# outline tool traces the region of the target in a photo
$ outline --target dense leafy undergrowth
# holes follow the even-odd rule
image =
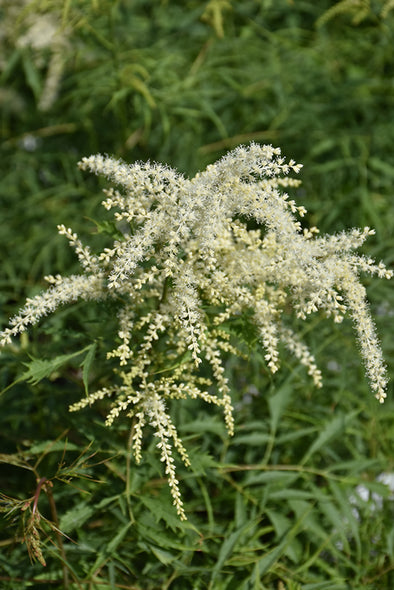
[[[236,434],[230,443],[221,418],[193,401],[177,403],[173,416],[191,458],[191,470],[177,466],[188,521],[182,523],[171,506],[169,490],[152,440],[141,464],[137,468],[130,453],[130,426],[126,420],[109,430],[104,427],[104,413],[92,408],[83,413],[69,415],[65,406],[81,394],[78,384],[72,385],[78,365],[63,379],[54,378],[39,387],[15,385],[7,400],[7,412],[1,415],[9,454],[1,458],[9,464],[1,470],[8,494],[12,489],[14,500],[4,497],[2,506],[11,512],[2,527],[2,583],[5,588],[19,588],[40,583],[68,587],[185,588],[193,575],[193,588],[349,588],[349,579],[358,588],[388,588],[392,582],[393,535],[392,524],[393,510],[388,487],[375,479],[387,469],[393,434],[393,409],[360,399],[358,381],[337,372],[328,377],[328,387],[336,392],[327,405],[325,393],[306,389],[303,376],[292,370],[279,379],[262,380],[259,359],[253,357],[243,366],[234,367],[234,379],[237,383]],[[34,544],[29,523],[35,492],[40,478],[47,478],[38,497],[37,510],[42,518],[35,524],[40,538],[40,558],[48,565],[28,564],[25,543]],[[51,502],[56,504],[58,523],[54,519]],[[54,522],[65,536],[59,538],[53,527]],[[30,510],[23,510],[31,497]]]
[[[109,408],[104,402],[71,415],[66,408],[104,378],[105,334],[97,319],[105,318],[106,331],[114,330],[113,309],[105,304],[65,308],[8,348],[1,356],[1,483],[0,580],[2,588],[167,589],[386,590],[394,585],[393,499],[385,482],[393,472],[394,408],[392,399],[394,299],[391,284],[365,279],[391,380],[386,403],[380,407],[367,388],[349,323],[334,327],[318,315],[299,329],[323,371],[324,388],[316,391],[305,373],[289,362],[273,377],[264,368],[263,354],[252,350],[244,360],[226,358],[235,414],[235,435],[229,440],[219,411],[195,400],[179,400],[168,409],[188,451],[192,468],[176,465],[188,521],[178,520],[152,437],[146,435],[144,460],[137,467],[130,451],[130,422],[124,417],[109,429],[103,425]],[[2,327],[26,298],[42,290],[41,276],[51,273],[69,273],[77,264],[55,229],[61,222],[84,234],[91,222],[91,243],[102,241],[104,226],[85,219],[95,218],[101,195],[93,181],[83,181],[76,164],[84,155],[104,151],[131,162],[141,159],[166,162],[190,176],[238,144],[253,140],[278,146],[305,166],[300,175],[303,185],[291,193],[299,204],[308,207],[306,225],[332,232],[369,225],[377,234],[364,248],[364,253],[393,265],[394,94],[392,88],[394,12],[387,1],[355,2],[190,1],[146,2],[109,1],[0,1],[0,89],[1,317]],[[252,343],[245,326],[238,327],[248,345]],[[59,357],[80,352],[63,363]],[[95,358],[86,358],[95,343]],[[37,383],[37,370],[45,377]]]

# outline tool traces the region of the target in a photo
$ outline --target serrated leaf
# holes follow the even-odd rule
[[[267,572],[277,561],[282,555],[286,554],[287,548],[291,547],[292,543],[302,526],[304,521],[308,516],[313,507],[312,503],[298,500],[294,500],[292,507],[297,513],[298,519],[290,530],[285,530],[281,541],[275,548],[264,556],[259,561],[259,572],[261,576]]]
[[[103,566],[114,553],[120,544],[123,540],[127,532],[133,523],[129,521],[122,527],[111,541],[104,547],[102,552],[100,552],[89,573],[88,574],[90,577],[99,568]]]
[[[289,503],[290,508],[294,511],[296,517],[302,524],[302,528],[308,531],[308,536],[312,532],[316,537],[324,540],[327,539],[327,532],[320,524],[317,519],[318,515],[312,502],[307,502],[303,500],[290,500]]]
[[[29,369],[14,383],[21,381],[26,381],[35,385],[45,378],[48,378],[62,366],[68,363],[96,345],[93,344],[86,347],[79,351],[64,355],[60,355],[52,359],[44,360],[31,357],[31,362],[27,363],[22,363]]]
[[[292,523],[286,516],[280,512],[277,512],[266,508],[266,513],[272,524],[274,528],[277,537],[282,537],[286,531],[291,529]]]
[[[140,496],[139,499],[148,509],[157,523],[164,519],[165,524],[174,531],[181,529],[194,528],[190,523],[181,521],[176,514],[174,509],[169,509],[168,504],[168,498],[153,498],[146,495],[144,496]]]
[[[282,514],[282,513],[271,510],[266,510],[266,513],[270,520],[274,528],[277,538],[282,538],[287,531],[291,529],[292,524],[291,520]],[[285,548],[284,553],[293,563],[298,564],[302,553],[302,545],[296,538],[292,538],[292,539],[288,546]]]
[[[132,525],[133,524],[131,521],[126,523],[119,531],[115,537],[111,540],[107,546],[106,551],[106,553],[110,555],[114,553],[125,536],[127,532]]]
[[[259,336],[252,314],[247,315],[246,312],[239,317],[232,318],[219,327],[226,332],[236,336],[237,340],[245,344],[249,350],[254,350],[259,339]]]
[[[124,239],[124,235],[117,227],[115,222],[107,220],[102,221],[98,221],[89,217],[85,217],[90,221],[96,226],[97,233],[101,234],[105,234],[110,236],[117,240],[121,240]]]
[[[231,554],[236,544],[245,532],[250,528],[256,526],[258,521],[256,520],[253,522],[248,522],[238,529],[231,534],[224,542],[221,547],[218,557],[217,561],[212,571],[212,574],[210,582],[211,588],[222,567]]]
[[[195,450],[193,449],[188,452],[191,464],[189,469],[193,472],[194,476],[206,476],[206,470],[215,468],[222,467],[222,463],[215,460],[209,453]]]
[[[94,512],[93,507],[89,504],[85,502],[82,502],[69,510],[62,515],[59,522],[59,529],[63,532],[68,533],[77,528],[81,526],[91,517]]]
[[[117,495],[109,497],[106,497],[97,504],[95,506],[95,510],[98,511],[112,503],[119,500],[119,496],[117,493]]]
[[[180,525],[180,520],[176,515],[174,510],[169,510],[167,503],[167,499],[161,500],[156,498],[152,498],[148,496],[141,496],[140,500],[150,511],[155,518],[156,522],[160,522],[160,520],[164,520],[164,521],[172,530],[176,530]]]
[[[258,562],[259,574],[261,578],[275,563],[284,553],[288,544],[291,542],[290,533],[287,533],[279,544],[271,551],[267,552]]]
[[[335,417],[324,426],[320,432],[319,436],[314,440],[312,444],[307,451],[301,461],[301,465],[305,464],[311,457],[315,453],[325,446],[328,442],[334,438],[339,436],[344,430],[347,424],[354,416],[358,412],[355,412],[350,415],[345,417],[343,414],[341,414]]]
[[[135,525],[137,532],[139,538],[146,541],[147,545],[151,546],[151,543],[158,545],[162,548],[168,548],[175,549],[179,551],[190,551],[193,547],[177,540],[180,535],[174,537],[168,534],[163,528],[159,528],[153,521],[153,517],[149,511],[146,515],[142,514],[139,518]],[[191,530],[200,534],[196,528],[188,521],[180,521],[178,518],[178,528]],[[202,544],[201,550],[206,552],[209,550]]]

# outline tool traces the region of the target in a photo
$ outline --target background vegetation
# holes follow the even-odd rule
[[[193,462],[191,471],[179,467],[188,521],[180,524],[174,513],[156,455],[148,452],[138,469],[128,453],[129,426],[126,420],[109,430],[104,427],[105,408],[96,407],[71,415],[66,408],[80,397],[84,379],[81,355],[69,359],[66,370],[49,365],[45,379],[36,384],[22,363],[76,352],[106,337],[98,320],[109,310],[79,306],[59,313],[1,355],[1,483],[4,517],[1,522],[0,582],[5,590],[28,588],[235,589],[315,590],[386,589],[394,586],[393,501],[381,475],[393,473],[394,407],[392,398],[381,408],[368,390],[349,323],[336,329],[318,316],[312,320],[307,338],[324,372],[324,390],[315,391],[305,374],[286,364],[275,378],[265,372],[256,351],[244,364],[228,359],[236,407],[236,436],[228,441],[220,415],[194,402],[177,403],[172,410]],[[378,231],[364,251],[393,265],[394,104],[394,5],[391,1],[203,0],[132,1],[122,0],[0,0],[0,79],[1,319],[3,326],[28,296],[42,289],[45,273],[71,273],[77,262],[55,229],[58,222],[100,240],[94,221],[101,196],[97,180],[82,177],[75,164],[83,156],[104,151],[129,161],[152,159],[168,163],[189,175],[221,156],[228,149],[251,140],[281,146],[283,153],[303,163],[302,187],[293,193],[309,212],[305,222],[330,232],[368,224]],[[394,300],[391,284],[365,279],[391,376],[394,368],[393,324]],[[91,380],[100,381],[100,366],[91,365]]]

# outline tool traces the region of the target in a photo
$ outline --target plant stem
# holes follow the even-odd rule
[[[34,501],[32,510],[32,514],[34,515],[37,509],[37,506],[39,497],[41,490],[42,487],[45,482],[48,481],[46,477],[42,477],[38,482],[35,493],[34,497]]]
[[[134,419],[131,426],[127,444],[126,465],[126,487],[125,491],[126,495],[126,500],[128,508],[129,516],[132,523],[136,522],[135,521],[131,506],[130,497],[130,464],[132,452],[132,447],[133,435],[134,431],[135,419]]]
[[[50,481],[45,488],[45,492],[47,496],[49,502],[51,513],[52,519],[56,527],[56,531],[57,543],[62,560],[63,582],[65,589],[69,588],[69,574],[68,569],[66,563],[67,562],[66,555],[64,547],[62,535],[58,529],[59,523],[55,501],[51,490],[52,484]]]

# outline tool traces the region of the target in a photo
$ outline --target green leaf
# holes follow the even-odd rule
[[[341,462],[336,462],[326,468],[327,472],[342,472],[348,476],[353,476],[360,473],[376,468],[380,465],[380,459],[358,458],[358,459]]]
[[[313,442],[301,461],[301,465],[305,464],[311,457],[315,453],[323,447],[331,440],[339,436],[344,430],[346,426],[358,412],[353,412],[346,417],[342,414],[335,417],[324,426],[319,435]]]
[[[368,164],[374,169],[378,172],[389,177],[389,178],[394,179],[394,167],[391,163],[385,162],[381,160],[376,157],[370,157],[368,160]]]
[[[235,335],[239,341],[245,344],[249,350],[254,350],[259,339],[259,334],[255,324],[253,314],[245,312],[239,317],[231,318],[219,327],[224,330],[224,331]]]
[[[86,396],[90,395],[89,394],[88,389],[88,379],[91,366],[94,359],[95,354],[97,346],[97,344],[93,343],[90,348],[85,358],[82,362],[80,366],[84,367],[83,368],[83,382],[85,389]]]
[[[253,446],[253,447],[265,444],[271,439],[271,435],[266,433],[257,432],[253,433],[243,435],[236,436],[232,442],[232,446],[236,446],[242,444]]]
[[[78,445],[60,440],[50,441],[52,440],[46,440],[32,446],[28,449],[28,455],[38,455],[44,452],[46,453],[53,452],[64,451],[65,449],[68,451],[80,451],[80,447]]]
[[[245,524],[248,518],[246,508],[246,501],[244,497],[241,493],[237,491],[235,499],[235,514],[234,521],[237,528],[239,528]]]
[[[292,523],[291,520],[282,514],[282,513],[271,510],[266,510],[266,513],[273,525],[277,538],[282,538],[289,529],[290,531]],[[297,564],[299,563],[302,552],[302,544],[294,537],[286,548],[284,552],[287,557]]]
[[[275,444],[277,447],[285,443],[287,445],[290,441],[293,442],[308,435],[316,433],[316,429],[313,425],[312,427],[301,428],[294,431],[287,432],[275,438]]]
[[[106,497],[97,504],[96,504],[95,508],[97,512],[98,511],[119,500],[119,496],[118,494],[110,497]]]
[[[279,420],[286,408],[290,401],[293,390],[292,384],[287,379],[285,382],[274,395],[268,398],[268,403],[271,416],[271,431],[276,432]]]
[[[2,65],[2,73],[0,77],[0,84],[4,84],[9,78],[20,59],[21,53],[20,49],[16,49],[8,59],[9,60]]]
[[[171,563],[175,560],[176,560],[176,556],[175,556],[169,552],[154,546],[155,545],[150,545],[150,549],[155,556],[159,561],[165,565],[167,565]]]
[[[163,499],[158,499],[147,496],[141,496],[140,500],[150,511],[154,517],[157,523],[162,519],[173,531],[180,527],[181,523],[174,510],[169,509],[167,502],[167,498]]]
[[[31,357],[31,362],[27,363],[22,363],[29,369],[14,383],[21,381],[26,381],[34,385],[38,383],[43,379],[49,377],[54,373],[62,366],[69,363],[72,360],[76,358],[88,350],[87,358],[91,353],[92,348],[97,344],[93,344],[73,353],[58,356],[52,359],[44,360]],[[82,364],[86,363],[86,358],[85,360]]]
[[[298,473],[283,471],[265,471],[255,474],[251,474],[245,478],[244,485],[269,484],[276,484],[282,487],[287,487],[297,479],[301,475]]]
[[[52,359],[38,359],[30,356],[31,362],[22,364],[29,369],[0,392],[0,396],[18,383],[25,381],[34,385],[38,384],[43,378],[48,378],[62,366],[68,363],[82,354],[87,352],[86,358],[82,362],[80,366],[84,366],[83,377],[85,388],[87,391],[87,382],[89,370],[93,359],[96,347],[96,343],[92,344],[76,352],[64,355],[60,355]]]
[[[313,539],[312,533],[322,540],[326,540],[328,536],[327,532],[320,524],[317,519],[318,517],[318,513],[315,508],[313,502],[307,502],[303,500],[290,500],[289,505],[299,521],[302,522],[302,528],[307,531],[309,536]]]
[[[123,240],[124,236],[122,232],[118,229],[115,222],[107,220],[101,221],[97,221],[89,217],[85,217],[90,221],[96,226],[97,233],[101,234],[105,234],[110,236],[117,240]]]
[[[179,367],[183,364],[189,362],[192,357],[192,353],[188,350],[184,352],[175,359],[173,364],[162,369],[156,371],[155,370],[153,374],[157,375],[165,372],[169,372]]]
[[[69,533],[73,530],[81,526],[91,517],[94,512],[92,505],[85,502],[81,502],[81,503],[73,507],[62,515],[59,522],[59,529],[63,532]]]
[[[279,500],[290,501],[291,499],[308,500],[313,501],[315,497],[313,493],[307,491],[291,488],[286,489],[281,489],[276,491],[272,491],[270,494],[271,499],[275,499]]]
[[[104,546],[102,551],[98,555],[96,560],[93,564],[88,574],[90,576],[105,564],[116,551],[118,547],[123,540],[127,532],[133,523],[130,521],[124,525],[106,546]]]
[[[258,561],[259,573],[260,577],[264,575],[276,562],[284,553],[288,544],[291,542],[290,533],[286,533],[283,538],[281,542],[271,551],[267,553]]]
[[[294,500],[291,504],[292,509],[295,511],[297,519],[291,530],[284,531],[282,540],[276,547],[262,558],[259,562],[259,571],[261,576],[269,570],[278,560],[282,555],[286,554],[287,549],[292,546],[292,543],[298,533],[305,523],[305,521],[310,515],[311,510],[313,510],[313,503],[300,500]],[[313,517],[311,520],[306,523],[308,527],[317,532],[326,534]],[[293,554],[296,550],[296,545],[293,546]],[[290,549],[290,555],[292,552]]]
[[[123,540],[127,532],[132,525],[132,521],[128,522],[121,528],[117,534],[110,542],[107,546],[106,551],[107,554],[112,555],[116,550],[120,544]]]
[[[350,502],[349,497],[351,493],[351,487],[344,488],[333,481],[328,482],[331,493],[331,497],[335,498],[335,499],[338,504],[341,511],[345,516],[342,520],[342,526],[355,543],[356,547],[353,551],[355,554],[355,559],[360,560],[362,550],[360,536],[360,524],[357,519],[353,510],[353,507]]]
[[[203,420],[197,419],[189,424],[183,424],[179,426],[179,430],[183,433],[198,433],[203,434],[210,433],[215,434],[222,438],[222,439],[226,438],[227,434],[225,427],[218,417],[214,416],[215,417],[208,417]]]
[[[349,554],[350,550],[349,541],[343,526],[343,522],[346,517],[344,513],[339,511],[331,500],[331,498],[327,496],[327,502],[320,502],[320,509],[324,514],[331,525],[334,534],[340,538],[343,547],[343,551]]]
[[[0,454],[0,463],[2,463],[19,467],[30,470],[34,469],[28,465],[19,455],[15,454]]]
[[[348,584],[340,584],[333,582],[317,582],[319,583],[314,583],[306,584],[302,586],[302,590],[348,590],[349,587]]]
[[[182,552],[191,550],[191,546],[181,542],[177,539],[181,539],[180,535],[172,536],[162,527],[161,528],[153,521],[153,517],[150,512],[146,511],[146,515],[142,513],[135,525],[138,537],[143,542],[150,546],[152,543],[163,548],[168,548],[177,550]],[[201,533],[188,521],[181,522],[178,518],[178,528],[185,530],[193,531],[196,537]],[[203,544],[201,547],[201,551],[208,551]]]
[[[224,542],[221,547],[218,557],[217,561],[213,569],[209,588],[214,588],[215,586],[213,584],[222,567],[228,558],[231,554],[236,544],[244,533],[250,528],[256,526],[257,521],[248,522],[241,527],[232,533]]]
[[[25,52],[23,55],[23,66],[25,73],[27,83],[30,87],[33,92],[35,99],[38,101],[41,95],[42,87],[39,73],[34,63],[30,58],[29,54]]]
[[[388,531],[386,539],[387,545],[387,552],[390,557],[391,560],[394,560],[394,525],[389,532]]]
[[[287,530],[290,530],[292,523],[285,515],[280,512],[277,512],[266,508],[266,513],[268,517],[272,523],[276,534],[279,538],[283,536]]]

